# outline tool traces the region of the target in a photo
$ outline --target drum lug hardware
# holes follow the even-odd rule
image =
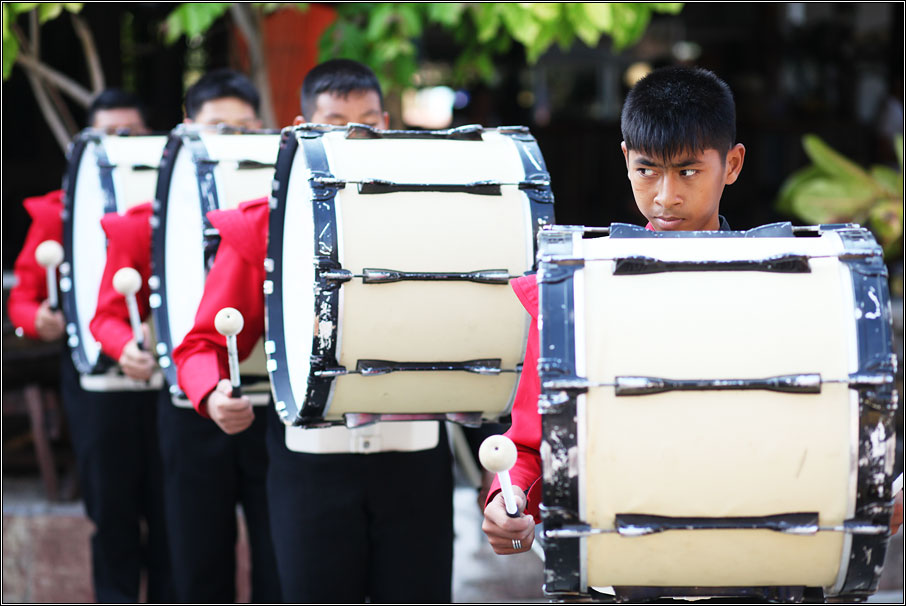
[[[334,290],[343,283],[351,280],[354,276],[351,272],[342,268],[338,262],[328,257],[316,257],[315,262],[317,274],[324,290]]]
[[[542,389],[546,390],[567,392],[574,393],[587,393],[590,383],[585,379],[574,377],[566,377],[568,378],[546,380],[542,382]]]
[[[348,374],[347,368],[342,367],[335,367],[331,368],[326,368],[319,370],[312,371],[313,376],[326,379],[330,379]]]
[[[579,269],[584,268],[584,259],[580,258],[570,259],[568,263],[563,263],[560,265],[552,266],[548,263],[550,259],[542,258],[537,276],[537,282],[540,284],[554,284],[563,282],[572,278],[574,273]]]
[[[337,270],[327,271],[320,274],[320,277],[325,280],[332,283],[332,286],[336,287],[340,283],[344,283],[352,280],[353,276],[352,272],[342,269],[335,269]]]
[[[894,378],[892,374],[862,374],[857,373],[849,375],[849,383],[851,387],[858,389],[876,387],[881,387],[893,384]]]

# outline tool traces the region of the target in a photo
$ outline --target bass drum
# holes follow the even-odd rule
[[[533,269],[535,230],[553,220],[553,199],[544,162],[534,138],[523,128],[465,127],[448,131],[378,131],[357,124],[342,128],[304,125],[284,130],[271,207],[265,288],[268,365],[278,412],[286,424],[311,425],[344,423],[352,427],[380,420],[447,418],[472,425],[508,414],[521,368],[528,322],[507,282]]]
[[[591,587],[612,586],[626,599],[686,596],[732,596],[787,601],[826,597],[862,599],[876,590],[887,544],[893,494],[896,392],[887,274],[881,250],[868,231],[853,225],[800,228],[777,224],[745,232],[689,232],[667,236],[627,226],[611,226],[609,237],[582,239],[582,228],[553,230],[543,235],[538,276],[540,303],[540,348],[546,359],[541,372],[542,450],[547,592],[588,594]]]
[[[161,135],[108,135],[89,129],[79,134],[70,148],[64,186],[63,236],[64,260],[60,267],[60,289],[70,351],[84,389],[91,391],[111,391],[160,389],[163,379],[158,371],[149,382],[137,381],[124,376],[115,362],[101,352],[100,345],[92,336],[88,326],[96,311],[99,288],[106,263],[106,239],[101,223],[102,216],[111,212],[123,213],[134,206],[153,200],[159,164],[166,137]]]
[[[240,203],[270,195],[279,143],[279,133],[264,131],[234,131],[181,124],[171,132],[162,158],[152,225],[152,274],[150,280],[152,314],[158,339],[156,349],[159,363],[167,379],[174,405],[191,408],[190,403],[178,386],[176,367],[170,355],[192,328],[203,291],[207,272],[214,259],[220,238],[205,215],[212,210],[237,208]],[[270,392],[263,344],[260,340],[252,353],[240,366],[243,391],[257,405],[268,405]]]

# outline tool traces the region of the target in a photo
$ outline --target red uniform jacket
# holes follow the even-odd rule
[[[540,393],[540,382],[537,370],[537,365],[539,354],[539,333],[537,325],[538,313],[538,289],[535,275],[528,275],[511,281],[511,286],[522,304],[532,317],[526,348],[524,363],[511,414],[512,422],[510,429],[504,434],[514,442],[517,449],[518,458],[510,473],[512,483],[527,491],[527,501],[525,512],[533,516],[538,523],[540,516],[538,507],[541,502],[541,463],[539,454],[541,439],[541,418],[538,412],[537,404]],[[496,477],[487,497],[489,502],[500,489]]]
[[[222,378],[230,377],[225,338],[214,327],[214,316],[224,307],[235,307],[243,316],[244,328],[237,336],[237,347],[240,361],[249,355],[264,331],[264,297],[262,288],[265,276],[264,261],[267,251],[267,241],[269,209],[266,197],[240,204],[237,209],[212,211],[206,216],[219,232],[221,240],[214,262],[209,272],[193,327],[172,354],[178,370],[178,383],[199,413],[207,417],[207,412],[201,403]]]
[[[37,339],[38,335],[35,329],[35,318],[38,308],[47,297],[46,270],[35,260],[35,251],[38,245],[47,240],[53,240],[62,244],[62,228],[63,190],[56,190],[41,196],[26,198],[22,203],[32,220],[23,247],[14,264],[16,283],[10,293],[7,306],[8,314],[17,331],[24,336]]]
[[[142,285],[135,297],[141,319],[146,319],[150,312],[149,300],[150,292],[148,281],[151,271],[151,224],[152,208],[150,202],[128,209],[124,214],[108,213],[100,220],[108,241],[106,263],[100,286],[96,312],[89,325],[91,333],[99,343],[103,352],[116,361],[120,358],[123,348],[133,337],[125,297],[113,289],[113,276],[122,267],[132,267],[138,271],[142,279]]]
[[[538,288],[535,274],[511,280],[511,286],[519,299],[532,318],[522,373],[511,413],[512,423],[510,429],[505,433],[516,445],[518,455],[516,465],[510,470],[511,482],[527,491],[526,513],[533,515],[536,522],[540,522],[539,506],[542,494],[540,450],[541,436],[541,418],[536,405],[540,394],[540,381],[537,370],[537,365],[539,354],[539,332],[537,327],[538,311]],[[501,487],[495,477],[486,502],[492,500]],[[721,230],[729,230],[726,220],[721,216]],[[650,231],[655,231],[649,222],[644,228]]]

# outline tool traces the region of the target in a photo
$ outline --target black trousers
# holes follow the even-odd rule
[[[267,485],[273,535],[284,598],[289,603],[365,603],[450,603],[453,547],[452,460],[443,424],[438,447],[426,451],[365,454],[308,454],[289,451],[284,444],[284,426],[271,406],[268,422],[268,445],[270,456]]]
[[[248,531],[251,557],[251,600],[256,603],[282,602],[270,529],[265,484],[268,457],[265,442],[265,407],[255,407],[256,418],[251,427],[233,436],[225,434],[212,420],[201,417],[194,409],[175,407],[165,395],[158,406],[165,486],[166,509],[176,598],[179,602],[228,603],[236,600],[237,505],[241,505]]]
[[[158,392],[90,392],[82,389],[70,356],[65,351],[61,356],[61,393],[76,456],[82,494],[87,514],[96,527],[91,539],[92,572],[96,601],[106,603],[138,602],[141,571],[147,570],[148,602],[165,602],[173,600],[162,491],[161,463],[158,442],[156,409]]]

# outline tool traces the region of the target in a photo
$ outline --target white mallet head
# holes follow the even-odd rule
[[[37,246],[35,253],[35,257],[38,263],[43,267],[56,267],[62,262],[64,255],[63,247],[57,242],[53,240],[46,240]]]
[[[517,459],[517,451],[513,442],[505,436],[501,435],[495,435],[487,438],[483,441],[479,449],[479,459],[482,465],[489,471],[496,473],[507,471],[512,468]]]
[[[222,309],[216,314],[214,322],[216,330],[223,336],[232,336],[238,334],[243,328],[244,322],[242,314],[235,308],[228,307]]]
[[[133,295],[140,290],[142,281],[139,272],[133,268],[129,267],[123,267],[114,274],[113,281],[113,286],[116,291],[124,296]]]

